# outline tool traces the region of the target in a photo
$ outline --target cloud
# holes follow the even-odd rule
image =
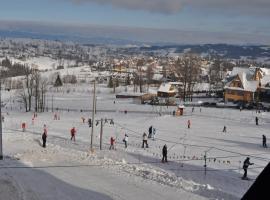
[[[142,10],[157,13],[171,14],[178,13],[182,10],[183,7],[187,7],[191,9],[194,9],[199,12],[204,12],[209,13],[207,12],[228,13],[232,13],[242,15],[266,15],[270,16],[270,0],[67,0],[76,3],[94,3],[104,5],[111,5],[116,7],[129,9],[134,10]]]
[[[268,0],[182,0],[185,1],[187,5],[196,9],[200,9],[207,10],[213,12],[231,13],[241,15],[248,15],[246,16],[253,15],[262,16],[266,15],[270,16],[270,1]]]
[[[148,11],[156,13],[160,13],[169,14],[176,13],[180,11],[182,7],[182,1],[180,0],[71,0],[76,3],[80,3],[91,2],[103,5],[111,5],[117,7],[129,9],[134,10],[141,10]]]

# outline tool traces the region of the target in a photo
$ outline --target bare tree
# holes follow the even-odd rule
[[[149,92],[149,85],[150,85],[153,78],[154,72],[152,66],[148,66],[147,68],[146,75],[147,80],[148,90]]]
[[[183,58],[178,58],[176,62],[175,63],[175,72],[180,82],[182,82],[182,88],[180,88],[180,94],[182,94],[183,101],[186,101],[188,97],[190,101],[191,100],[192,100],[193,91],[195,83],[199,82],[198,81],[198,76],[200,72],[200,58],[194,55],[190,54],[187,54],[182,57]]]
[[[34,88],[34,78],[33,69],[31,69],[28,67],[26,67],[24,72],[23,87],[23,88],[20,95],[19,95],[23,100],[25,106],[26,112],[29,112],[31,109],[32,104],[32,100]]]
[[[144,64],[144,59],[139,59],[137,62],[137,70],[139,73],[139,88],[141,94],[142,92],[142,87],[143,83],[142,76],[142,67]]]

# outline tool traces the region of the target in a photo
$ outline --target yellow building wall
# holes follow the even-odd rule
[[[253,101],[253,96],[252,92],[243,91],[243,95],[242,95],[237,94],[237,91],[231,91],[230,92],[226,91],[225,91],[225,99],[226,101],[230,100],[235,101],[242,101],[249,102]],[[231,92],[232,92],[234,93],[232,94]]]

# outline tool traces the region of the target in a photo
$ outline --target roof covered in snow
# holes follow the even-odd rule
[[[230,87],[230,84],[236,79],[234,79],[226,84],[225,89],[241,90],[246,91],[255,92],[257,89],[259,82],[260,81],[257,81],[251,80],[251,77],[249,73],[248,74],[244,72],[240,72],[242,73],[238,73],[235,77],[236,78],[238,76],[242,83],[243,87],[244,88],[240,87]]]
[[[174,87],[172,91],[172,89],[173,85],[170,83],[162,83],[159,88],[158,91],[158,92],[171,93],[175,93],[176,91],[176,90]]]

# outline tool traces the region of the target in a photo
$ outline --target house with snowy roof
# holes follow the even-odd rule
[[[225,86],[224,89],[225,90],[224,97],[226,101],[235,101],[252,102],[257,100],[256,97],[260,98],[268,90],[267,86],[269,85],[270,87],[270,75],[270,70],[261,68],[234,68],[230,76],[229,80]]]
[[[178,87],[182,85],[182,83],[180,82],[169,82],[167,83],[162,83],[159,88],[157,94],[158,97],[174,97],[178,91]]]

